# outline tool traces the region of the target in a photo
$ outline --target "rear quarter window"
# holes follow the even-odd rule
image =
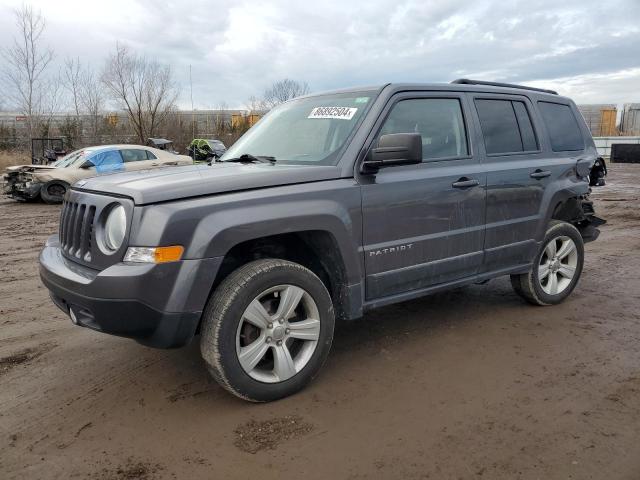
[[[553,152],[572,151],[584,150],[584,140],[576,119],[569,105],[549,102],[538,102],[539,109],[549,135]]]

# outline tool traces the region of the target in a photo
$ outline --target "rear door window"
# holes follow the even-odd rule
[[[584,149],[584,141],[577,121],[569,105],[549,102],[538,102],[539,108],[550,138],[552,149],[555,152],[568,151],[578,151]]]
[[[125,163],[127,163],[147,160],[147,151],[142,149],[121,149],[121,154]]]
[[[475,103],[483,135],[487,154],[505,154],[532,151],[538,151],[538,146],[535,134],[528,111],[524,102],[498,99],[476,99]]]
[[[424,98],[402,100],[395,104],[384,123],[379,135],[402,133],[420,133],[422,140],[423,160],[460,157],[468,155],[468,144],[460,101],[455,98]]]

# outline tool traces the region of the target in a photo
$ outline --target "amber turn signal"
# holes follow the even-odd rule
[[[184,247],[176,245],[175,246],[153,247],[129,247],[125,255],[124,260],[126,262],[139,263],[163,263],[179,261],[184,253]]]
[[[155,259],[155,263],[162,263],[178,261],[181,259],[184,249],[182,246],[168,246],[164,247],[156,247],[154,255]]]

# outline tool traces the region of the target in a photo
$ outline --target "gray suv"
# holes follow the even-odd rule
[[[177,347],[189,343],[198,333],[202,355],[213,377],[230,392],[250,401],[270,401],[297,392],[316,375],[329,353],[336,320],[355,319],[374,308],[419,297],[429,293],[509,275],[515,291],[531,304],[550,305],[563,301],[575,287],[583,269],[584,241],[596,239],[598,222],[588,197],[590,170],[598,156],[592,138],[574,103],[552,91],[459,79],[451,84],[389,84],[378,87],[345,90],[297,98],[273,109],[229,149],[220,160],[210,164],[110,175],[80,181],[66,194],[58,234],[49,238],[40,256],[40,274],[56,305],[69,315],[74,324],[136,340],[154,347]]]

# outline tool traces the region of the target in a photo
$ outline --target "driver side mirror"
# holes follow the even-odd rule
[[[381,168],[393,166],[416,164],[422,163],[422,138],[420,133],[397,133],[382,135],[379,140],[377,147],[371,149],[362,164],[362,173],[375,173]]]
[[[90,160],[86,160],[81,166],[80,164],[80,168],[85,169],[86,169],[96,166]]]

